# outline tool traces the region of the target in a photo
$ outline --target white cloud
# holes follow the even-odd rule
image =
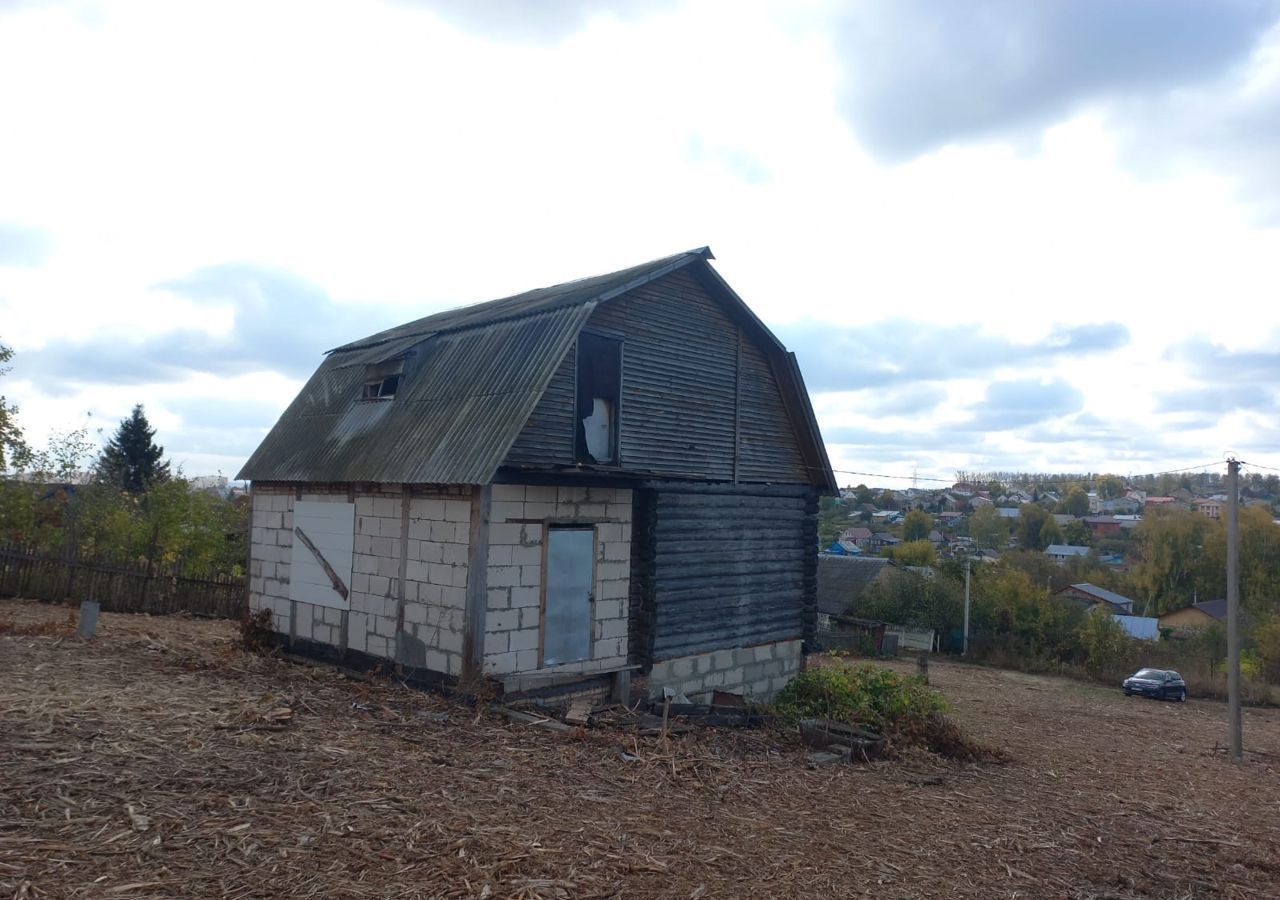
[[[1133,134],[1092,88],[1037,119],[1032,131],[947,143],[904,162],[878,162],[845,122],[842,44],[811,26],[824,9],[709,0],[641,9],[627,3],[587,14],[579,3],[556,4],[544,20],[497,34],[459,12],[423,4],[32,4],[7,14],[0,32],[0,113],[14,137],[0,145],[0,191],[13,235],[39,235],[17,262],[0,255],[0,337],[19,351],[4,391],[20,401],[33,435],[77,421],[88,408],[119,417],[139,400],[155,407],[163,443],[195,464],[232,469],[261,425],[240,434],[243,450],[199,432],[199,404],[171,417],[184,397],[243,397],[284,408],[305,360],[329,348],[328,330],[348,338],[443,308],[614,268],[710,242],[726,279],[781,334],[828,322],[849,345],[851,381],[884,346],[858,357],[858,340],[889,340],[893,321],[918,321],[917,335],[956,334],[956,340],[1034,346],[1054,330],[1119,322],[1131,339],[1098,355],[1053,352],[983,363],[956,351],[952,371],[936,373],[938,347],[898,328],[899,402],[862,383],[816,398],[824,429],[867,439],[830,447],[840,468],[914,464],[943,476],[958,468],[1052,468],[1096,456],[1087,468],[1194,462],[1228,436],[1240,451],[1280,454],[1271,431],[1244,414],[1223,419],[1222,433],[1168,431],[1157,398],[1172,390],[1197,390],[1208,376],[1166,349],[1194,338],[1223,351],[1276,351],[1280,322],[1271,284],[1280,235],[1244,203],[1220,153],[1185,153],[1178,167],[1135,175]],[[1097,426],[1078,444],[1044,430],[961,437],[953,433],[994,382],[1060,383],[1079,393],[1085,413],[1136,437],[1132,444]],[[1205,75],[1166,116],[1146,103],[1142,128],[1192,130],[1220,91],[1269,93],[1262,50],[1227,72],[1219,63],[1226,36]],[[313,288],[312,315],[172,289],[204,272],[270,272]],[[118,385],[120,373],[180,357],[188,362],[159,383]],[[813,384],[840,389],[840,371],[814,372]]]

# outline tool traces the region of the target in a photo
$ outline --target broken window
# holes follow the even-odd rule
[[[583,332],[579,337],[577,359],[577,382],[575,459],[579,462],[606,465],[617,464],[622,351],[622,342],[617,339]]]
[[[394,397],[399,387],[403,371],[403,359],[367,366],[361,399],[367,400],[390,399]]]

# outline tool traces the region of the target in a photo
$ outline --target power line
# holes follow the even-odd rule
[[[1280,472],[1280,468],[1276,468],[1248,462],[1246,461],[1240,461],[1240,465],[1255,469],[1259,469],[1276,472]]]
[[[917,474],[907,475],[897,475],[881,473],[874,473],[840,469],[831,469],[834,473],[864,477],[902,480],[915,482],[922,481],[950,484],[956,483],[956,478],[946,478],[922,476]],[[1164,475],[1178,474],[1199,469],[1220,467],[1226,463],[1220,461],[1212,462],[1156,472],[1125,476],[1130,479],[1136,478],[1157,477]],[[1062,485],[1076,483],[1077,479],[1038,481],[1042,485]]]
[[[911,475],[892,475],[880,473],[873,473],[839,469],[831,470],[836,473],[866,477],[896,479],[912,481],[913,480],[947,483],[954,483],[956,479],[939,478]]]

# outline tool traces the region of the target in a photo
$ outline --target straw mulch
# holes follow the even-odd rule
[[[0,897],[526,897],[1078,897],[1280,897],[1280,714],[1248,710],[1245,737],[1256,753],[1234,767],[1213,750],[1225,732],[1218,703],[1160,704],[1057,680],[937,663],[930,674],[970,733],[1009,752],[1007,764],[964,765],[922,755],[868,765],[806,769],[804,748],[771,733],[697,729],[670,741],[607,728],[560,734],[516,724],[438,696],[239,651],[231,623],[106,614],[89,644],[67,635],[65,608],[0,600]]]

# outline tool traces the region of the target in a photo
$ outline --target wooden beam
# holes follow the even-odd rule
[[[483,674],[484,646],[487,606],[487,568],[490,512],[492,501],[492,485],[474,486],[471,501],[465,631],[464,638],[463,683],[474,685]]]

